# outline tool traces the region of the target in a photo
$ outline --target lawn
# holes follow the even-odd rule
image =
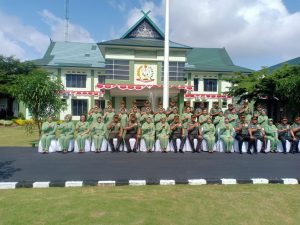
[[[178,185],[174,186],[151,186],[135,187],[129,186],[107,187],[63,188],[33,189],[0,190],[0,224],[30,224],[34,225],[45,224],[70,224],[74,225],[97,224],[186,224],[232,225],[237,224],[247,225],[264,224],[299,224],[300,218],[300,186],[272,185],[241,185],[225,186],[217,185],[199,186]]]
[[[27,147],[31,146],[30,143],[31,141],[38,140],[38,133],[36,129],[32,135],[30,135],[25,132],[25,128],[22,126],[14,126],[8,127],[0,126],[0,146],[27,146]]]

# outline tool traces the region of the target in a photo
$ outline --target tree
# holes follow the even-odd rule
[[[286,108],[288,112],[294,114],[299,113],[300,107],[300,66],[292,66],[284,65],[284,66],[272,72],[265,68],[264,69],[249,75],[237,74],[232,78],[227,79],[234,85],[229,90],[228,94],[232,96],[238,97],[240,101],[245,99],[257,101],[263,99],[267,104],[270,108],[274,108],[274,102],[279,102],[281,106]]]
[[[7,57],[0,55],[0,93],[5,94],[9,94],[14,83],[17,77],[21,75],[26,75],[34,69],[35,69],[35,65],[33,63],[29,62],[21,62],[13,57]]]
[[[47,117],[51,115],[57,114],[65,107],[65,103],[61,100],[60,94],[64,89],[60,79],[51,79],[50,75],[47,71],[40,69],[35,69],[27,75],[22,75],[17,77],[11,92],[14,97],[18,100],[24,103],[27,108],[32,115],[33,120],[34,120],[38,127],[39,135],[41,135],[41,127],[42,119]]]

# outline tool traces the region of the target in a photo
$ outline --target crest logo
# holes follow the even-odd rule
[[[139,66],[137,70],[137,79],[135,80],[146,83],[151,82],[153,82],[155,80],[154,77],[154,71],[152,67],[148,65],[144,64],[144,65]]]

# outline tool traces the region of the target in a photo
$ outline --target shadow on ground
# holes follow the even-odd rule
[[[13,176],[15,172],[21,171],[21,169],[19,168],[15,168],[13,165],[13,163],[16,161],[14,160],[9,160],[11,161],[6,161],[0,162],[0,180],[5,179],[7,179]]]

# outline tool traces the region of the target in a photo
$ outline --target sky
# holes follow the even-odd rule
[[[170,0],[170,40],[193,47],[216,48],[226,48],[233,61],[237,65],[257,70],[264,66],[270,66],[293,58],[300,57],[300,46],[299,42],[300,32],[300,0]],[[27,60],[41,58],[44,54],[50,42],[50,38],[54,41],[65,41],[65,0],[0,0],[0,54],[7,56],[14,56],[22,60]],[[69,0],[69,41],[80,42],[98,42],[120,38],[142,15],[141,10],[147,11],[151,9],[150,18],[164,31],[164,0]]]

